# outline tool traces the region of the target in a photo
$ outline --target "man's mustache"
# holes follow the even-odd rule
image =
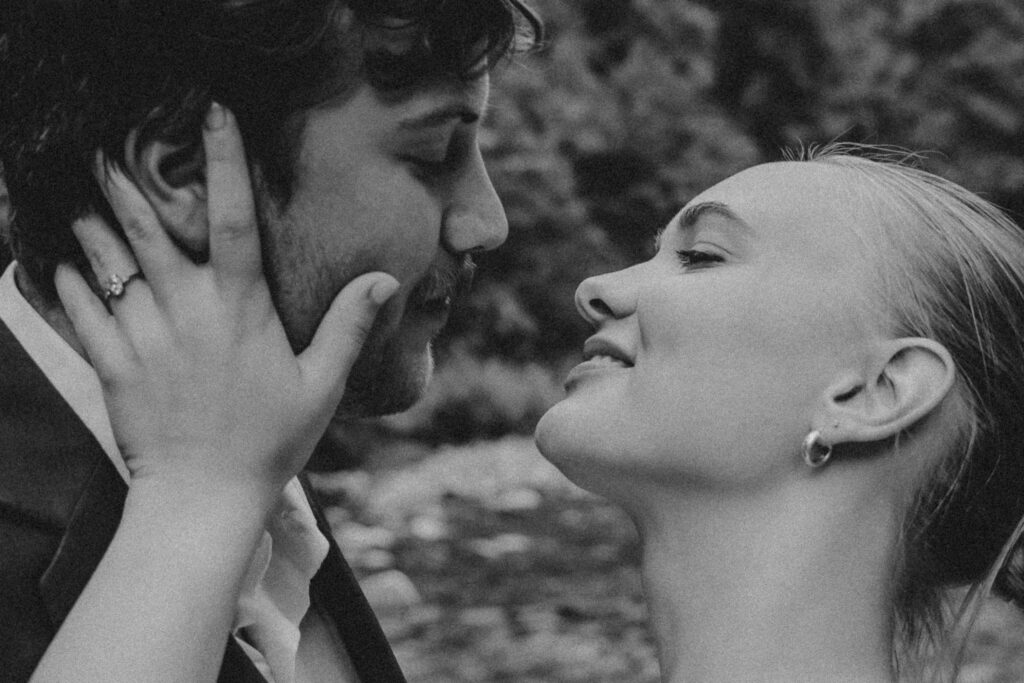
[[[434,266],[424,275],[411,292],[407,304],[413,307],[428,306],[447,299],[452,300],[467,294],[472,284],[476,268],[475,264],[469,254],[460,256],[458,261],[447,267],[441,266]]]

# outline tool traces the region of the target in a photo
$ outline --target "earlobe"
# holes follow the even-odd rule
[[[149,202],[172,239],[189,252],[199,255],[207,253],[209,241],[206,198],[205,163],[202,145],[198,136],[195,142],[171,143],[160,139],[138,145],[137,131],[132,131],[126,139],[125,158],[128,172]]]
[[[933,340],[924,338],[902,338],[884,343],[878,347],[868,371],[860,378],[847,377],[830,387],[825,408],[819,418],[820,428],[830,443],[879,441],[893,437],[912,427],[939,406],[952,388],[956,375],[955,365],[947,349]]]

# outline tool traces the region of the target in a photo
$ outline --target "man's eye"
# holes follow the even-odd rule
[[[683,266],[687,268],[691,268],[704,266],[716,263],[723,262],[724,258],[720,255],[715,253],[698,250],[677,250],[676,252],[678,259]]]
[[[445,157],[432,157],[428,158],[422,157],[413,157],[409,160],[416,168],[422,171],[434,173],[439,173],[444,171],[449,165],[449,160]]]
[[[435,154],[424,154],[408,155],[404,157],[404,161],[409,164],[416,175],[434,177],[448,173],[452,165],[451,155],[446,153],[439,153]]]

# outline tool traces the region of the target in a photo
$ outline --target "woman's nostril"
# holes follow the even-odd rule
[[[614,316],[612,309],[602,300],[598,298],[594,298],[589,301],[590,307],[602,315],[610,316]]]

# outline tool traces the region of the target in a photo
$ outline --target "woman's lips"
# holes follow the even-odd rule
[[[618,345],[609,339],[598,335],[596,335],[586,340],[583,350],[584,362],[595,358],[604,357],[617,361],[625,366],[633,366],[633,354]]]
[[[587,376],[621,371],[629,369],[633,366],[617,357],[601,354],[597,354],[576,365],[568,374],[564,383],[565,389],[569,390]]]

